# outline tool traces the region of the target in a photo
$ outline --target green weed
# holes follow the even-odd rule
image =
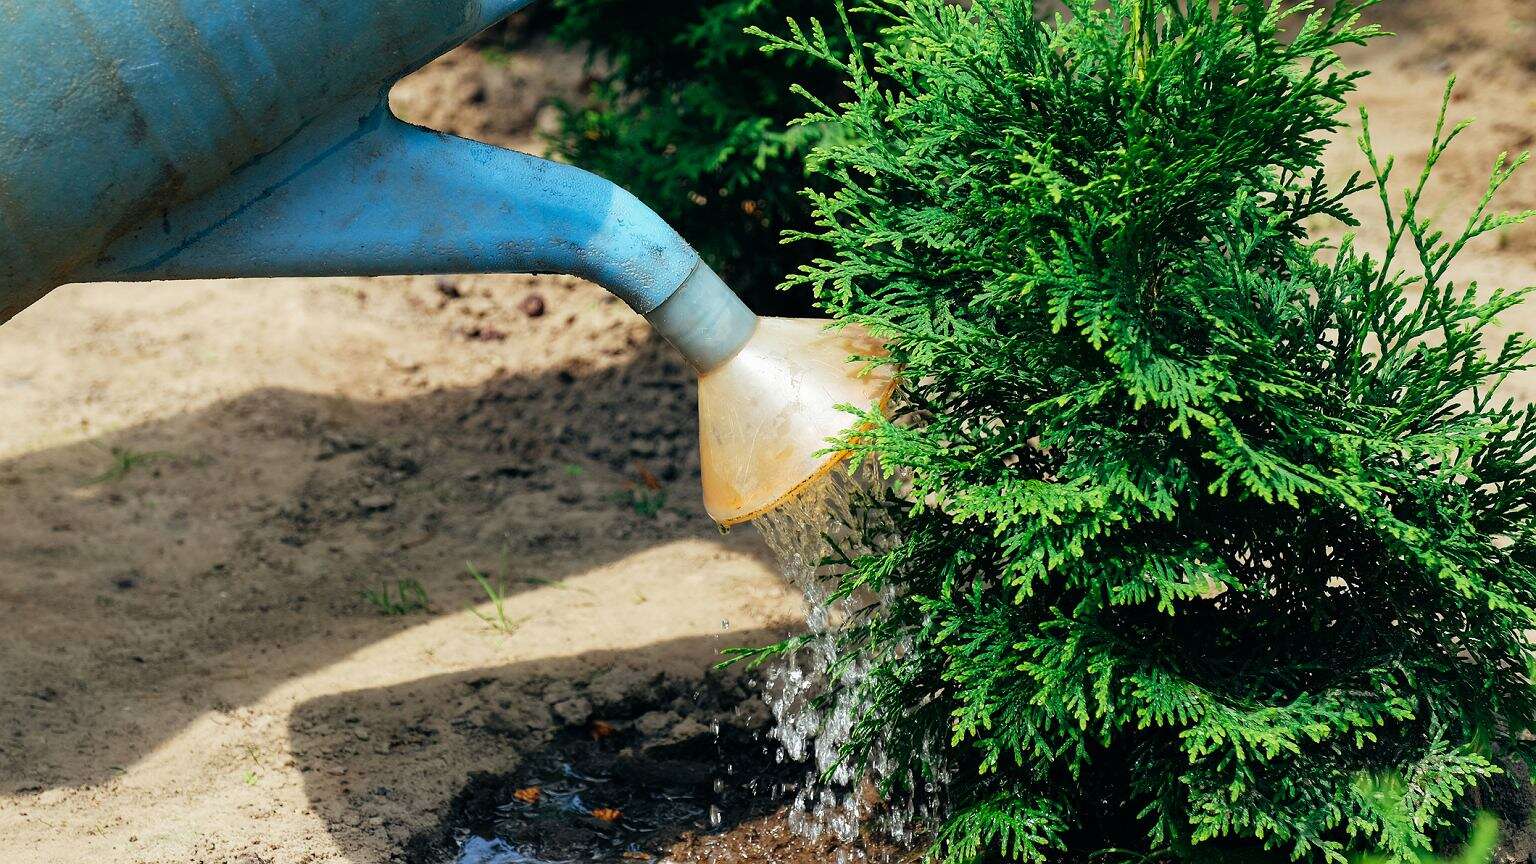
[[[506,66],[511,62],[512,54],[510,51],[503,47],[495,45],[489,45],[482,48],[480,52],[482,57],[490,64],[494,66]]]
[[[126,447],[113,446],[108,450],[111,460],[110,466],[101,474],[86,481],[86,485],[96,485],[121,482],[138,467],[175,458],[174,454],[160,451],[139,452]]]
[[[385,582],[377,590],[369,589],[362,592],[362,597],[382,615],[389,616],[399,616],[425,610],[429,607],[429,599],[427,591],[416,579],[399,579],[394,583],[392,595],[390,583]]]
[[[620,505],[632,509],[636,514],[646,518],[654,518],[665,509],[668,498],[667,492],[663,490],[653,490],[642,488],[630,488],[614,494],[613,500]]]
[[[654,518],[665,508],[668,498],[667,493],[659,479],[649,471],[642,467],[638,471],[638,481],[625,490],[614,494],[613,499],[620,505],[630,508],[637,514],[645,518]]]
[[[504,556],[505,565],[502,573],[495,582],[475,567],[474,563],[466,562],[466,567],[469,574],[479,585],[492,604],[493,614],[487,614],[473,607],[469,609],[493,629],[505,635],[511,635],[521,627],[523,619],[513,619],[508,615],[507,604],[508,585],[507,576],[510,566],[509,556]]]

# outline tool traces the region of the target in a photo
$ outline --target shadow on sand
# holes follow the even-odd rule
[[[597,371],[496,378],[476,387],[376,405],[289,391],[259,391],[199,411],[0,462],[0,607],[9,610],[0,648],[0,792],[18,793],[99,783],[120,773],[207,713],[232,715],[276,688],[379,641],[486,599],[465,575],[466,559],[492,570],[505,554],[512,592],[549,584],[659,544],[689,538],[726,545],[746,555],[766,555],[747,531],[720,538],[698,503],[693,382],[665,347],[652,343],[629,364]],[[361,599],[361,591],[401,579],[418,580],[434,601],[427,613],[382,616]],[[422,695],[434,709],[464,684],[437,680],[420,686],[445,692]],[[685,654],[696,674],[709,660],[690,648]],[[658,502],[667,504],[657,516],[636,501]],[[444,794],[464,778],[441,777]]]

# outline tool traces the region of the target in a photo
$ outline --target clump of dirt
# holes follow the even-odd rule
[[[872,837],[852,844],[797,836],[788,828],[788,805],[803,777],[804,767],[784,759],[778,745],[766,734],[767,712],[749,681],[732,684],[731,676],[710,676],[689,699],[688,710],[679,712],[676,700],[626,701],[626,716],[601,719],[587,712],[581,725],[567,725],[544,750],[529,755],[514,771],[475,773],[449,803],[439,824],[406,843],[405,860],[410,864],[550,864],[575,861],[692,864],[771,861],[780,864],[899,860],[904,851]],[[574,695],[553,708],[559,716],[560,706],[586,698]]]

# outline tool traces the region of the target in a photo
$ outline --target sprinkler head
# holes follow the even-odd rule
[[[883,352],[880,342],[855,325],[830,331],[822,319],[757,318],[702,262],[679,291],[646,317],[700,372],[699,395],[701,468],[705,506],[711,518],[724,527],[750,521],[784,504],[848,457],[847,453],[827,453],[830,439],[848,429],[854,419],[837,405],[884,408],[896,381],[887,368],[866,370],[848,360],[854,355],[875,356]]]

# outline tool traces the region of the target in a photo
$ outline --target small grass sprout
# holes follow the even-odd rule
[[[659,479],[643,467],[638,469],[639,480],[627,488],[615,494],[614,499],[617,503],[633,510],[636,514],[646,518],[655,518],[665,509],[668,499],[668,494]]]
[[[507,606],[508,588],[506,574],[509,567],[504,568],[503,574],[494,581],[470,562],[466,562],[466,567],[469,574],[481,588],[492,604],[493,611],[490,615],[471,606],[470,611],[486,623],[493,629],[505,635],[511,635],[521,627],[522,620],[509,617]]]
[[[110,466],[102,473],[86,481],[86,485],[98,485],[121,482],[138,467],[175,458],[174,454],[161,451],[140,452],[127,447],[112,446],[108,450],[111,460]]]
[[[362,592],[363,598],[383,616],[401,616],[428,609],[430,601],[426,590],[416,579],[399,579],[393,583],[393,594],[389,582],[382,583],[378,589],[367,589]]]

